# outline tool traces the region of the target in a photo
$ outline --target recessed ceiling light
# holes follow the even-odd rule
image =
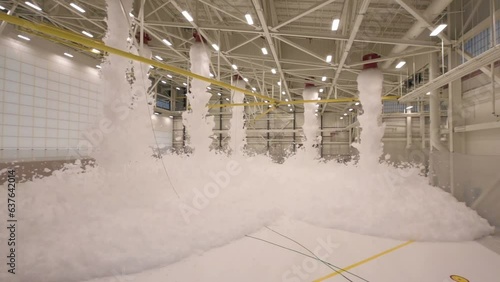
[[[355,104],[356,106],[361,104],[359,103],[361,102],[356,102]]]
[[[161,83],[166,84],[167,82],[163,80],[161,80]]]
[[[263,54],[266,55],[268,55],[268,52],[266,47],[264,47],[261,49]]]
[[[162,39],[162,43],[163,42],[168,46],[172,46],[172,43],[166,39]]]
[[[249,81],[248,78],[243,78],[244,81],[247,82]]]
[[[168,74],[167,75],[168,78],[172,78],[172,75]]]
[[[399,69],[403,67],[406,63],[405,61],[401,61],[396,65],[396,69]]]
[[[74,3],[70,3],[71,8],[72,7],[78,11],[82,13],[85,13],[85,10],[76,4]]]
[[[102,68],[101,65],[96,65],[96,68],[101,69]]]
[[[330,63],[332,60],[332,55],[327,55],[326,60],[327,63]]]
[[[407,110],[409,110],[413,108],[413,106],[410,106],[406,107]]]
[[[161,61],[163,61],[163,58],[157,55],[155,55],[155,58]]]
[[[24,3],[34,9],[39,10],[37,11],[42,11],[42,9],[38,6],[28,1],[27,1]]]
[[[276,74],[276,69],[274,68],[272,68],[271,71],[273,74]]]
[[[320,93],[324,92],[324,89],[322,88],[320,89],[319,90]]]
[[[326,75],[325,77],[324,75],[322,78],[322,81],[326,81],[327,79]]]
[[[190,12],[184,11],[183,10],[182,15],[190,22],[194,21],[193,20],[192,16],[188,13]]]
[[[64,55],[68,57],[73,58],[74,56],[72,54],[68,53],[65,52]]]
[[[252,14],[246,14],[245,17],[247,21],[247,22],[249,25],[253,25],[254,24],[253,19],[251,15]]]
[[[30,38],[27,37],[22,35],[18,35],[18,37],[24,40],[29,41],[30,41]]]
[[[441,24],[433,30],[430,35],[431,36],[436,36],[444,30],[447,26],[447,24]]]
[[[92,48],[91,51],[93,53],[98,54],[102,53],[100,51],[94,48]]]
[[[332,31],[334,31],[338,30],[340,22],[340,19],[334,19],[332,22]]]
[[[213,49],[216,49],[214,50],[219,51],[219,46],[218,45],[214,43],[215,44],[212,44]]]
[[[82,31],[83,34],[89,37],[93,38],[94,36],[90,33],[86,31]]]
[[[237,65],[233,64],[232,63],[232,67],[235,71],[236,70],[238,69]]]

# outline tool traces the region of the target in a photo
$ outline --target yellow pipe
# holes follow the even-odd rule
[[[28,29],[72,41],[78,43],[90,48],[90,47],[113,54],[141,62],[175,73],[197,79],[232,90],[241,92],[247,95],[274,102],[278,101],[273,98],[254,93],[248,90],[236,87],[226,83],[208,78],[185,70],[136,55],[108,46],[99,42],[79,35],[75,33],[66,31],[61,29],[45,25],[35,23],[12,16],[0,13],[0,20]]]
[[[274,103],[257,102],[249,103],[245,103],[217,104],[209,105],[209,108],[221,108],[237,106],[254,106],[269,105],[273,105],[277,106],[291,104],[295,105],[299,104],[310,103],[316,103],[320,104],[325,103],[352,103],[360,101],[358,98],[340,98],[338,99],[312,100],[306,100],[284,101],[278,101]],[[388,96],[380,98],[383,101],[394,101],[398,100],[398,97],[394,96]]]

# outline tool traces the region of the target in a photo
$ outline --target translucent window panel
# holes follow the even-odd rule
[[[67,94],[69,94],[70,90],[70,86],[69,86],[65,84],[61,84],[61,82],[59,85],[59,89],[60,93]]]
[[[59,113],[59,120],[63,120],[68,121],[70,117],[70,113],[69,112],[61,111]]]
[[[79,122],[70,122],[69,125],[69,129],[78,131],[80,129]]]
[[[69,146],[69,142],[67,138],[61,139],[63,138],[59,138],[58,141],[58,148],[68,148]]]
[[[39,98],[35,97],[34,100],[34,106],[37,107],[45,108],[47,103],[47,100],[44,98]]]
[[[25,95],[34,96],[34,91],[35,91],[33,86],[24,84],[21,84],[21,86],[20,93]]]
[[[56,100],[60,100],[58,99],[59,97],[59,93],[56,91],[52,90],[48,90],[47,93],[47,98],[49,99]]]
[[[21,80],[23,84],[31,85],[31,86],[35,85],[35,77],[31,75],[27,74],[21,74]]]
[[[7,80],[18,82],[21,81],[20,73],[18,71],[14,71],[12,70],[6,69],[4,74],[4,78]]]
[[[5,91],[3,97],[4,95],[3,101],[7,103],[12,103],[17,104],[19,103],[20,95],[18,93],[14,92]]]
[[[47,96],[47,90],[43,88],[37,87],[35,89],[35,96],[37,97],[41,97],[46,98]]]
[[[69,129],[69,121],[65,120],[59,120],[59,124],[58,128],[63,129]]]
[[[49,71],[48,75],[48,79],[52,81],[58,82],[59,80],[59,73],[53,71]]]
[[[65,102],[70,102],[70,95],[67,94],[63,92],[59,92],[59,100]]]
[[[8,125],[4,125],[3,127],[2,134],[3,136],[16,137],[19,135],[19,128],[18,126]]]
[[[45,147],[48,148],[57,148],[57,143],[58,145],[57,138],[46,138],[46,143]]]
[[[35,75],[35,67],[33,65],[26,63],[22,63],[21,68],[21,72],[24,74]]]
[[[70,112],[69,113],[69,120],[72,121],[78,121],[79,119],[79,115],[78,113]]]
[[[33,147],[36,148],[45,148],[45,140],[47,139],[43,138],[39,138],[35,137],[34,139],[33,137]]]
[[[46,88],[47,86],[47,80],[43,78],[35,77],[35,84],[37,87]]]
[[[56,110],[51,109],[47,109],[46,113],[46,117],[49,118],[54,119],[58,119],[58,111]]]
[[[70,106],[70,112],[77,113],[79,113],[79,106],[71,103]]]
[[[34,109],[33,106],[29,106],[21,105],[19,107],[19,114],[23,116],[33,116]]]
[[[33,113],[35,117],[36,118],[46,118],[47,116],[47,109],[43,108],[35,108],[33,109]]]
[[[53,109],[57,110],[58,108],[58,104],[59,102],[55,100],[47,100],[47,104],[46,105],[47,109]]]
[[[69,111],[70,109],[70,104],[65,102],[59,102],[59,107],[57,108],[61,111]]]
[[[7,80],[5,80],[4,83],[4,90],[7,91],[12,92],[19,93],[20,88],[20,84],[19,83]]]
[[[17,60],[15,60],[11,58],[7,58],[5,62],[5,66],[3,66],[7,69],[17,71],[19,72],[21,68],[21,63]]]
[[[24,95],[20,95],[20,101],[19,99],[20,104],[29,106],[33,106],[34,104],[34,97],[32,96]]]
[[[69,95],[70,97],[70,103],[73,104],[78,104],[79,100],[79,97],[76,95]]]
[[[39,67],[36,67],[35,72],[35,76],[38,77],[46,79],[48,78],[48,73],[47,69]]]
[[[48,80],[47,82],[48,88],[49,90],[53,90],[57,91],[59,90],[59,86],[58,82]]]
[[[35,127],[33,130],[33,135],[36,137],[43,138],[41,137],[45,138],[46,136],[46,129],[44,128],[39,128]]]
[[[69,85],[70,83],[70,78],[69,76],[64,74],[60,74],[60,82],[63,84]]]
[[[19,124],[22,126],[33,127],[34,125],[34,118],[30,116],[20,116],[19,119]]]
[[[18,138],[17,137],[3,136],[2,139],[2,144],[3,148],[10,149],[16,148],[18,147],[17,140],[18,142]]]
[[[58,136],[59,138],[63,138],[67,139],[69,135],[69,130],[59,129],[58,132]]]
[[[76,78],[71,78],[71,80],[70,84],[73,86],[74,86],[78,87],[80,84],[80,80]]]
[[[50,129],[54,129],[57,128],[57,123],[58,125],[57,119],[52,119],[48,118],[46,121],[46,127]]]
[[[19,130],[19,136],[22,137],[32,137],[33,135],[33,128],[31,127],[20,127]],[[24,139],[26,138],[22,138],[20,139]]]
[[[69,132],[68,137],[74,139],[78,139],[79,137],[79,131],[75,130],[69,130]]]
[[[53,128],[48,128],[46,131],[46,137],[51,138],[56,138],[58,135],[57,129]]]
[[[18,115],[4,114],[3,117],[3,124],[8,125],[18,125],[19,123],[19,117]]]
[[[33,146],[33,139],[29,138],[19,138],[19,148],[27,149],[31,149]]]
[[[19,115],[19,105],[17,104],[8,103],[4,103],[4,111],[6,114],[10,114]]]
[[[44,128],[46,127],[46,119],[44,118],[35,118],[34,122],[35,126],[35,127],[39,127]]]

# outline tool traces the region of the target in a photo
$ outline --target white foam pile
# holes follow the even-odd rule
[[[98,167],[87,167],[83,172],[80,162],[70,165],[48,177],[20,184],[16,200],[19,228],[17,253],[22,270],[14,277],[0,275],[0,281],[26,281],[63,282],[82,281],[97,277],[127,274],[170,264],[192,255],[226,244],[282,218],[291,218],[326,227],[391,238],[440,241],[471,240],[491,233],[494,229],[473,211],[440,189],[428,185],[426,178],[419,176],[419,167],[402,169],[378,163],[380,137],[375,126],[372,138],[364,121],[360,119],[363,128],[361,160],[367,155],[367,169],[361,169],[353,164],[286,162],[282,165],[274,163],[265,156],[233,158],[209,152],[212,119],[206,117],[209,95],[205,91],[207,84],[194,79],[189,97],[192,111],[184,116],[184,121],[188,127],[194,154],[190,156],[180,155],[169,155],[160,160],[147,156],[151,127],[145,99],[132,108],[127,119],[119,119],[120,112],[108,112],[108,118],[117,121],[117,125],[129,124],[132,131],[126,132],[126,126],[118,127],[119,135],[104,134],[104,139],[114,140],[99,147],[112,151],[110,156],[101,151],[97,158]],[[110,70],[116,71],[116,76],[104,76],[106,85],[114,85],[102,94],[115,96],[126,89],[130,99],[138,86],[141,97],[147,90],[147,82],[137,82],[131,93],[127,81],[123,80],[126,63],[116,63],[110,58]],[[208,52],[198,43],[191,49],[192,71],[208,76]],[[376,115],[375,109],[381,105],[379,97],[365,100],[361,93],[366,116]],[[359,80],[360,90],[378,87],[379,82],[373,77]],[[118,1],[108,0],[108,9],[120,9],[115,15],[122,14]],[[6,192],[0,193],[0,209],[6,210]],[[139,72],[133,65],[137,80],[144,79],[144,65]],[[0,242],[6,242],[7,232],[0,232]],[[116,18],[117,28],[124,25],[124,18]],[[161,161],[165,163],[170,180],[163,169]],[[122,1],[127,9],[131,8],[129,1]],[[0,213],[0,220],[5,221],[5,213]],[[179,199],[173,191],[173,187],[179,192]],[[129,149],[134,153],[129,160]]]
[[[318,139],[319,127],[319,123],[318,119],[316,115],[317,105],[316,103],[304,103],[304,122],[302,128],[303,128],[304,138],[303,145],[304,143],[304,151],[305,157],[309,159],[313,159],[318,157],[318,153],[317,146],[320,140]],[[318,91],[316,87],[306,87],[304,90],[302,95],[304,100],[317,100],[319,95]]]

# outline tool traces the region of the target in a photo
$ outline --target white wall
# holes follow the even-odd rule
[[[77,146],[80,131],[92,124],[98,115],[100,103],[98,71],[95,67],[96,61],[85,55],[77,53],[69,48],[54,44],[30,35],[31,41],[27,41],[17,38],[18,31],[8,27],[0,39],[0,130],[2,138],[0,138],[0,159],[16,159],[23,156],[17,150],[34,150],[41,151],[68,150]],[[69,52],[74,54],[74,58],[64,57],[63,52]]]
[[[173,118],[161,115],[152,115],[151,119],[152,119],[153,126],[155,133],[157,144],[161,148],[171,148],[173,145]]]

